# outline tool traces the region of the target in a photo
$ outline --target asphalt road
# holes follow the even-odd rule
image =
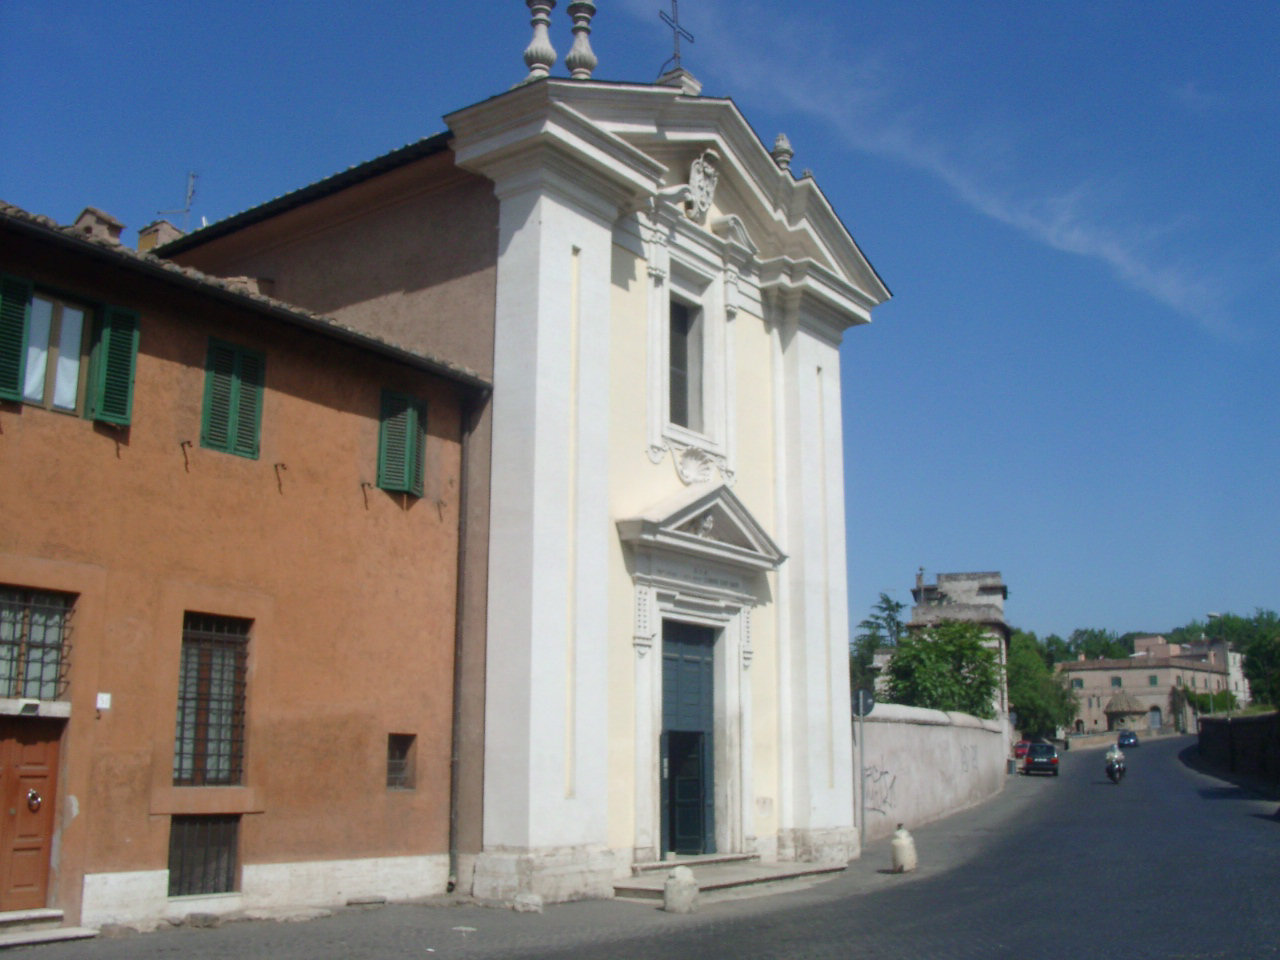
[[[151,958],[275,960],[453,960],[457,958],[609,958],[681,960],[823,958],[910,958],[924,960],[1028,958],[1201,960],[1205,958],[1272,958],[1280,956],[1280,826],[1275,804],[1187,767],[1178,754],[1195,748],[1193,739],[1151,742],[1129,753],[1129,776],[1117,787],[1104,778],[1101,750],[1066,752],[1059,777],[1011,777],[1002,796],[987,804],[915,831],[921,870],[911,875],[890,875],[887,842],[873,843],[843,877],[805,890],[766,898],[710,904],[694,916],[674,916],[635,903],[593,902],[552,906],[538,916],[469,906],[396,905],[373,910],[346,910],[306,923],[240,922],[209,930],[181,928],[124,937],[12,950],[13,960],[147,960]]]

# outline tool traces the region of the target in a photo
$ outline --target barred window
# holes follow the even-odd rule
[[[187,612],[184,620],[173,773],[173,784],[188,786],[241,784],[244,755],[245,684],[250,621],[199,613]]]
[[[387,787],[394,789],[413,789],[415,785],[415,748],[416,736],[411,734],[389,734],[387,749]]]
[[[239,815],[172,816],[169,849],[169,896],[182,896],[230,892],[236,889],[238,831]]]
[[[0,697],[56,700],[66,697],[70,623],[74,600],[73,595],[0,585]]]

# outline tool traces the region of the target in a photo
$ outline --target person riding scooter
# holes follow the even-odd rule
[[[1117,785],[1126,771],[1125,755],[1117,744],[1110,747],[1106,753],[1106,775]]]

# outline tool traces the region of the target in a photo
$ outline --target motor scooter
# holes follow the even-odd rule
[[[1106,765],[1106,774],[1113,784],[1118,785],[1126,772],[1125,761],[1115,758],[1108,758]]]

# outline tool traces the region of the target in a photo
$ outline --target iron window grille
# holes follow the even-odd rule
[[[57,700],[66,697],[71,646],[70,641],[74,595],[4,586],[0,586],[0,697]]]
[[[169,897],[233,892],[236,888],[239,815],[201,815],[197,816],[172,816],[169,849]]]
[[[250,621],[206,614],[187,612],[184,622],[175,742],[173,783],[180,786],[237,785],[243,780],[246,671]]]
[[[389,734],[387,750],[387,787],[393,789],[411,789],[415,787],[414,753],[415,735],[409,734]]]

